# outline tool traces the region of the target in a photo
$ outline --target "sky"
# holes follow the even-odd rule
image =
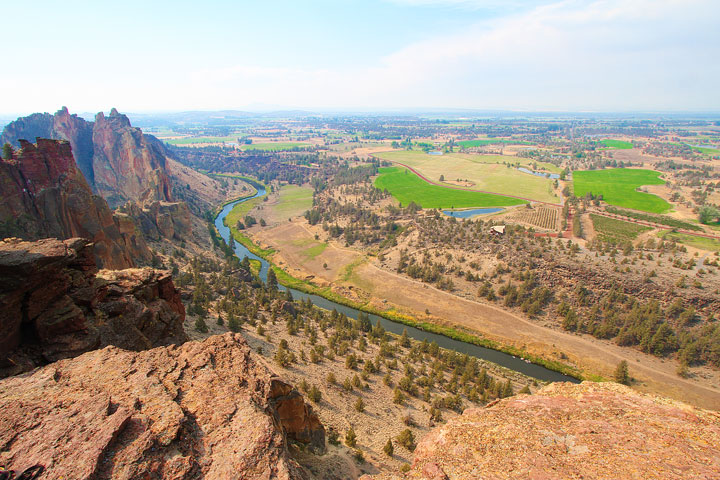
[[[54,112],[65,104],[72,112],[108,111],[113,106],[124,112],[145,112],[234,109],[243,110],[383,111],[403,109],[450,109],[605,112],[720,111],[720,0],[300,0],[278,1],[183,0],[63,1],[34,0],[30,2],[4,2],[0,7],[3,23],[0,40],[0,114],[26,114],[38,111]]]

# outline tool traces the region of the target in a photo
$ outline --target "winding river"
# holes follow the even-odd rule
[[[578,383],[577,379],[546,368],[537,364],[529,363],[522,359],[502,352],[455,340],[451,338],[417,329],[373,314],[369,314],[370,319],[374,325],[378,322],[389,332],[400,335],[407,328],[408,336],[419,341],[427,340],[429,342],[435,341],[440,347],[486,360],[537,379],[548,382],[563,381]],[[336,303],[319,296],[305,293],[294,289],[289,289],[294,299],[310,299],[314,305],[327,310],[336,310],[353,319],[358,318],[359,310]],[[237,204],[262,196],[266,193],[265,189],[259,187],[257,193],[253,196],[238,200],[225,205],[215,220],[215,226],[224,240],[229,242],[230,230],[224,223],[225,218]],[[261,280],[266,281],[269,265],[266,260],[254,254],[238,242],[234,242],[236,256],[241,259],[246,256],[250,259],[258,260],[261,264],[260,274]],[[287,287],[279,286],[281,290],[286,291]]]

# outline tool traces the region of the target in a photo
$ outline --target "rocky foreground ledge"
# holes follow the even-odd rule
[[[523,395],[501,400],[485,408],[468,409],[461,415],[429,433],[417,446],[411,471],[401,476],[388,474],[362,478],[380,480],[417,479],[433,480],[500,479],[720,479],[720,413],[695,408],[669,399],[639,393],[619,384],[585,382],[579,385],[564,383],[551,384],[533,395]]]
[[[296,440],[319,450],[324,449],[325,435],[323,426],[298,392],[277,378],[264,366],[253,360],[250,348],[241,335],[229,333],[200,342],[188,342],[180,346],[161,347],[141,352],[132,352],[110,347],[90,352],[73,359],[62,360],[32,372],[0,381],[0,463],[18,471],[38,463],[47,467],[43,478],[90,479],[128,479],[151,478],[180,479],[305,479],[303,471],[287,454],[286,439]]]
[[[11,239],[0,240],[0,377],[16,374],[58,360],[73,357],[94,349],[112,345],[131,350],[143,350],[157,346],[182,343],[188,339],[182,327],[186,314],[178,291],[174,286],[170,272],[147,268],[118,270],[98,270],[94,258],[94,245],[87,240],[76,238],[65,240],[49,238],[33,242]]]

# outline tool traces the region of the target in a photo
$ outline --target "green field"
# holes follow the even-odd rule
[[[693,150],[701,153],[713,156],[714,155],[720,155],[720,149],[713,148],[709,147],[692,147]]]
[[[278,151],[291,149],[297,147],[307,147],[311,145],[311,144],[303,142],[270,142],[266,143],[256,143],[239,146],[243,150],[255,150],[274,151]]]
[[[312,187],[292,185],[288,184],[281,187],[278,198],[278,203],[272,206],[273,217],[278,221],[302,215],[308,210],[312,208],[313,198],[313,191]]]
[[[225,219],[225,223],[233,232],[237,231],[235,227],[238,221],[244,221],[245,216],[249,213],[251,209],[258,205],[263,203],[263,198],[268,194],[248,200],[235,205]]]
[[[631,142],[619,140],[610,139],[606,139],[599,142],[599,143],[609,148],[622,149],[632,149],[633,145]]]
[[[476,140],[466,140],[457,142],[457,144],[465,148],[479,147],[493,144],[518,145],[531,145],[531,143],[523,141],[519,141],[504,139],[478,139]]]
[[[645,185],[661,185],[665,183],[660,177],[660,172],[649,170],[619,168],[600,170],[578,171],[573,173],[574,194],[579,198],[590,192],[594,195],[602,195],[605,202],[612,205],[653,213],[664,213],[672,208],[668,202],[655,195],[636,191],[638,187]]]
[[[547,178],[530,175],[508,166],[518,164],[532,168],[533,160],[499,155],[476,155],[453,153],[440,156],[430,155],[420,151],[394,151],[375,154],[380,159],[404,164],[413,168],[432,181],[439,182],[441,174],[446,182],[460,179],[472,182],[469,188],[509,195],[513,195],[551,203],[559,203],[559,199],[552,190],[553,181]],[[555,173],[560,171],[553,165],[537,162],[537,167]]]
[[[610,206],[606,206],[606,211],[609,213],[620,215],[643,221],[651,222],[669,226],[670,227],[688,230],[702,231],[702,228],[696,223],[692,223],[680,220],[669,216],[643,213],[632,210],[626,210]]]
[[[689,246],[704,250],[713,251],[720,251],[720,241],[714,239],[690,235],[669,231],[663,231],[657,235],[667,241],[673,241],[677,243],[681,243]]]
[[[456,208],[517,205],[527,203],[522,200],[496,195],[453,189],[429,184],[413,173],[408,170],[395,167],[385,167],[380,169],[380,174],[375,181],[375,187],[381,189],[387,189],[403,206],[407,206],[411,201],[425,208]]]
[[[605,217],[593,214],[590,215],[597,237],[604,241],[619,244],[633,241],[640,233],[651,230],[651,228],[615,219]]]

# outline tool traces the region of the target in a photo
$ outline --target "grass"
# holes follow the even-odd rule
[[[299,148],[311,146],[311,144],[303,142],[269,142],[267,143],[256,143],[243,145],[239,145],[242,150],[255,150],[274,151],[278,151],[292,149],[296,147],[300,147]]]
[[[313,259],[324,252],[328,245],[327,243],[320,243],[311,247],[310,247],[301,253],[309,258]]]
[[[580,198],[588,193],[603,196],[603,200],[608,204],[651,213],[663,213],[671,209],[671,205],[663,199],[655,195],[636,191],[638,187],[645,185],[661,185],[665,183],[660,177],[660,173],[650,170],[617,168],[601,170],[577,171],[573,173],[574,194]]]
[[[631,242],[641,233],[652,230],[652,228],[602,216],[590,214],[596,234],[601,240],[617,244]]]
[[[533,169],[533,160],[515,157],[496,155],[450,154],[435,156],[416,151],[396,151],[382,153],[375,155],[381,159],[400,163],[410,166],[432,181],[438,182],[441,174],[446,181],[452,181],[457,179],[468,180],[474,184],[469,188],[502,194],[518,196],[551,203],[559,203],[559,199],[552,191],[553,181],[547,178],[529,175],[509,166],[517,164]],[[556,167],[552,165],[538,162],[536,167],[555,173]]]
[[[684,221],[665,215],[660,215],[643,213],[631,210],[626,210],[608,206],[606,209],[607,212],[632,218],[643,221],[651,222],[669,226],[670,227],[688,230],[702,231],[702,228],[697,224]]]
[[[267,194],[266,194],[235,205],[231,211],[227,216],[225,220],[227,226],[231,228],[231,231],[236,226],[238,221],[244,221],[245,216],[257,205],[262,203]]]
[[[619,140],[610,139],[606,139],[599,142],[601,144],[609,148],[620,149],[632,149],[633,145],[631,142]]]
[[[703,250],[712,251],[720,251],[720,241],[711,238],[701,237],[675,232],[668,231],[662,231],[657,235],[667,241],[672,241]]]
[[[292,185],[288,184],[281,187],[279,194],[279,202],[271,207],[274,215],[280,220],[298,216],[303,214],[308,210],[312,208],[313,198],[313,190],[311,187]]]
[[[385,167],[380,169],[380,174],[375,181],[375,187],[382,190],[387,189],[403,206],[407,206],[411,201],[425,208],[453,208],[518,205],[528,203],[523,200],[497,195],[448,188],[429,184],[413,173],[408,170],[395,167]]]
[[[709,155],[716,155],[720,154],[720,149],[713,148],[709,147],[692,147],[694,151]]]

